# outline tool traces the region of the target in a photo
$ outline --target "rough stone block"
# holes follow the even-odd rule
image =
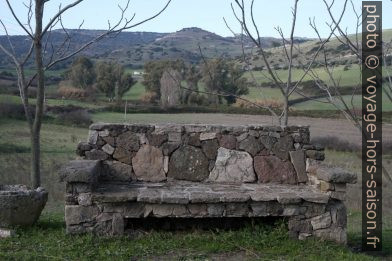
[[[253,168],[253,161],[251,156],[246,152],[241,152],[233,150],[229,150],[224,148],[219,148],[215,166],[211,172],[209,176],[209,181],[220,182],[255,182],[256,178]]]
[[[334,184],[321,180],[320,183],[320,190],[324,192],[331,191],[333,191],[335,188]]]
[[[324,228],[328,228],[331,226],[332,220],[330,212],[328,212],[322,215],[318,216],[317,216],[311,219],[311,225],[312,223],[313,230],[324,229]]]
[[[275,156],[255,156],[254,159],[254,168],[256,173],[258,177],[258,183],[269,183],[273,182],[287,184],[297,184],[297,179],[295,170],[291,162],[286,162],[282,160]]]
[[[87,160],[106,160],[108,158],[108,154],[101,150],[93,149],[90,151],[86,151],[85,154]]]
[[[113,154],[115,150],[111,145],[107,144],[102,147],[102,151],[109,155],[112,155]]]
[[[325,153],[321,151],[313,150],[306,150],[306,154],[307,158],[313,159],[316,160],[323,161],[325,158]]]
[[[213,160],[215,160],[217,156],[219,145],[216,139],[210,139],[212,140],[208,140],[202,141],[201,147],[202,145],[202,150],[208,159]]]
[[[326,240],[330,240],[340,244],[347,244],[347,232],[345,228],[337,227],[331,227],[333,228],[321,229],[313,232],[313,235],[322,239]]]
[[[355,183],[357,179],[357,175],[341,168],[329,166],[321,165],[316,170],[316,174],[318,179],[326,181],[332,183]]]
[[[101,168],[101,162],[97,160],[75,160],[71,161],[60,170],[60,180],[70,183],[96,183],[100,174]]]
[[[78,199],[77,197],[78,203],[79,205],[84,206],[91,206],[92,204],[92,197],[91,193],[81,193],[80,195],[79,193]]]
[[[129,182],[136,179],[132,166],[116,161],[104,161],[102,164],[102,168],[101,175],[99,180],[102,182]]]
[[[302,150],[298,150],[296,151],[291,151],[289,152],[291,161],[293,165],[297,175],[297,181],[301,183],[303,182],[307,182],[309,180],[308,179],[306,171],[305,152]]]
[[[264,146],[258,139],[253,136],[248,136],[248,137],[239,143],[238,149],[241,150],[245,151],[254,156],[260,152],[264,147]]]
[[[75,205],[77,206],[71,205],[73,206],[65,206],[65,220],[67,225],[76,225],[87,222],[91,222],[98,216],[99,212],[99,211],[98,207],[94,206],[81,206]]]
[[[207,158],[201,150],[192,146],[186,145],[181,147],[173,153],[170,159],[168,177],[179,180],[198,181],[204,180],[208,177],[209,173],[208,169],[209,163]]]
[[[132,160],[132,164],[135,175],[138,180],[145,181],[154,182],[158,182],[166,180],[166,175],[164,169],[164,159],[163,154],[161,150],[155,147],[148,145],[143,145],[141,149],[140,149]]]
[[[222,135],[220,139],[219,138],[219,143],[220,147],[222,147],[228,149],[235,149],[237,141],[235,136],[231,135]]]

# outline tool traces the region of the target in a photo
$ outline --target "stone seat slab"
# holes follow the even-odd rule
[[[169,182],[164,183],[158,183],[138,182],[126,184],[120,183],[112,183],[102,184],[93,191],[92,196],[92,202],[96,203],[117,202],[133,202],[163,204],[215,203],[236,203],[252,201],[256,202],[277,201],[282,204],[293,204],[305,201],[315,203],[327,203],[330,198],[329,194],[321,192],[310,186],[285,185],[279,184],[231,184],[203,183],[183,181]]]

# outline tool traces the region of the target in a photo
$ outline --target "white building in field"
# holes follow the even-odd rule
[[[141,76],[145,73],[142,71],[134,71],[133,74],[135,76]]]

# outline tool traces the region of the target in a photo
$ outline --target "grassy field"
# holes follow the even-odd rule
[[[219,260],[335,260],[376,260],[375,257],[353,252],[348,248],[331,243],[314,240],[299,241],[290,239],[287,234],[286,224],[282,221],[274,226],[264,225],[249,226],[236,231],[200,231],[170,232],[154,231],[129,237],[105,238],[88,235],[82,236],[71,236],[65,234],[65,226],[62,213],[46,213],[42,215],[38,224],[31,228],[17,230],[17,237],[0,241],[0,259],[5,260],[133,260],[210,260],[215,257]],[[350,238],[357,235],[350,232]],[[350,217],[358,218],[357,214]]]
[[[97,109],[102,107],[107,103],[101,102],[84,102],[79,100],[63,99],[46,99],[45,104],[51,106],[65,106],[72,105],[88,109]],[[19,96],[3,94],[0,94],[0,103],[9,103],[22,104],[21,98]],[[35,104],[36,100],[37,99],[30,99],[30,104]]]
[[[303,242],[289,239],[285,222],[274,227],[266,225],[244,228],[237,231],[204,231],[170,232],[152,231],[134,237],[104,238],[89,236],[66,236],[63,218],[63,201],[64,185],[59,182],[57,172],[61,165],[75,157],[76,144],[87,137],[87,128],[76,128],[53,124],[44,124],[42,132],[43,172],[43,184],[49,191],[50,198],[44,214],[37,225],[31,228],[17,230],[17,237],[0,241],[0,260],[53,260],[57,259],[78,260],[153,260],[160,258],[164,260],[209,260],[215,258],[222,260],[346,260],[371,260],[379,258],[353,252],[347,248],[330,243],[313,240]],[[1,167],[0,183],[28,183],[29,153],[29,135],[25,121],[1,119],[0,124],[0,162]],[[350,187],[348,196],[349,218],[348,228],[349,246],[355,249],[360,245],[361,227],[358,196],[360,188],[358,184]],[[385,258],[392,258],[392,209],[390,200],[392,191],[385,188],[384,241]],[[327,162],[359,172],[360,159],[356,153],[327,151]],[[197,121],[191,114],[177,115],[155,114],[140,114],[128,119],[133,122],[182,122]],[[122,114],[99,113],[94,116],[94,121],[116,121],[116,116],[121,118]],[[200,121],[217,121],[217,116],[222,122],[228,116],[220,115],[205,116]],[[392,157],[388,156],[384,161],[392,167]],[[236,116],[230,116],[233,120]]]
[[[293,108],[299,110],[334,110],[335,108],[332,104],[328,103],[324,103],[316,101],[307,101],[305,102],[299,103],[294,105]],[[388,99],[386,95],[383,95],[383,100],[382,98],[383,105],[382,107],[383,111],[392,111],[392,102]],[[356,108],[360,109],[362,106],[362,96],[360,95],[355,95],[353,98],[353,102],[354,108]],[[343,98],[346,103],[351,107],[351,103],[352,97],[351,95],[344,95]],[[343,103],[337,99],[336,103],[339,108],[343,108]],[[317,99],[325,102],[327,100],[324,98],[320,98],[322,99]]]

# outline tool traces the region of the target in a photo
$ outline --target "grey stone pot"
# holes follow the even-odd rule
[[[0,227],[7,228],[17,226],[29,226],[35,223],[38,219],[47,201],[48,197],[48,192],[43,189],[44,188],[30,189],[23,185],[0,185]]]

